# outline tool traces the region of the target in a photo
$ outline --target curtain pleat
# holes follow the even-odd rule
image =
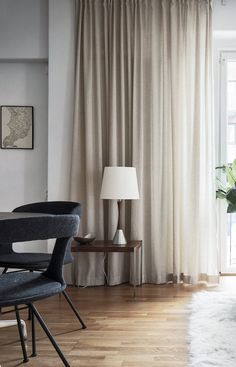
[[[112,239],[117,225],[117,207],[114,201],[102,201],[99,197],[104,166],[133,166],[137,168],[140,196],[138,201],[125,202],[122,219],[127,239],[143,239],[143,282],[162,283],[169,281],[197,282],[202,279],[217,279],[217,267],[214,170],[214,136],[212,104],[212,37],[211,22],[212,10],[210,1],[202,0],[76,0],[76,28],[77,44],[74,134],[71,182],[71,199],[80,201],[84,208],[80,234],[92,233],[99,239]],[[103,254],[78,254],[76,283],[80,285],[98,285],[104,283]],[[131,273],[128,255],[112,254],[109,258],[109,284],[116,284],[128,281]]]

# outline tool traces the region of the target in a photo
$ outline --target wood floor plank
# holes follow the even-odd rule
[[[70,363],[72,367],[184,367],[188,367],[188,351],[187,332],[189,312],[188,306],[193,294],[206,288],[205,286],[163,285],[145,285],[138,287],[136,299],[132,298],[132,289],[128,284],[114,287],[67,288],[69,294],[87,326],[85,330],[81,329],[77,320],[65,301],[63,297],[56,296],[45,301],[38,302],[38,308],[48,326],[52,332]],[[0,367],[15,367],[22,364],[21,350],[16,327],[0,329]],[[37,346],[38,356],[30,359],[26,367],[58,367],[63,366],[50,343],[37,323]],[[27,348],[29,355],[31,351],[30,325],[27,319],[27,310],[21,311],[21,317],[26,320],[29,337],[27,343]],[[207,289],[220,291],[222,286]],[[1,317],[7,319],[9,315]]]

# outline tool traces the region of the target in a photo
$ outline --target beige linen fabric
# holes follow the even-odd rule
[[[71,199],[82,202],[84,209],[80,234],[94,233],[98,239],[112,239],[116,227],[117,215],[116,203],[103,201],[99,197],[104,166],[123,165],[136,167],[139,182],[140,200],[124,203],[123,224],[127,238],[143,240],[143,282],[164,283],[169,280],[195,282],[201,279],[217,279],[217,264],[214,171],[214,134],[212,110],[212,31],[211,26],[212,8],[209,0],[77,0],[76,19],[77,54],[76,69],[74,137],[71,182]],[[78,255],[76,281],[79,285],[97,285],[104,283],[103,264],[103,255],[96,254],[88,255]],[[109,261],[109,283],[115,284],[129,280],[129,259],[125,255],[114,254]]]

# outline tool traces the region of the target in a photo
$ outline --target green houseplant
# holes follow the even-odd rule
[[[216,178],[217,182],[217,186],[216,197],[220,199],[224,199],[226,200],[228,204],[227,211],[228,213],[232,213],[236,212],[236,159],[235,159],[232,164],[229,164],[218,167],[215,168],[218,170],[222,170],[224,173],[226,178],[225,182],[221,182],[223,181],[218,177]]]

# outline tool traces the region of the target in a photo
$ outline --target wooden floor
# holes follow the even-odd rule
[[[188,355],[187,332],[189,312],[188,305],[191,300],[193,293],[204,289],[221,291],[236,284],[235,278],[226,277],[219,286],[210,288],[202,286],[164,285],[166,286],[144,285],[138,288],[136,298],[132,298],[132,288],[128,285],[112,287],[79,288],[69,288],[68,292],[79,310],[87,326],[86,330],[79,330],[79,325],[73,314],[63,298],[57,296],[42,302],[38,302],[38,308],[69,361],[72,367],[188,367]],[[10,367],[22,365],[22,356],[16,327],[0,329],[0,367]],[[26,366],[31,367],[58,367],[63,366],[49,341],[37,325],[37,340],[38,356],[30,359]],[[29,336],[27,344],[29,355],[31,351],[30,334],[30,326],[27,322]],[[27,312],[22,310],[21,317],[26,320]]]

